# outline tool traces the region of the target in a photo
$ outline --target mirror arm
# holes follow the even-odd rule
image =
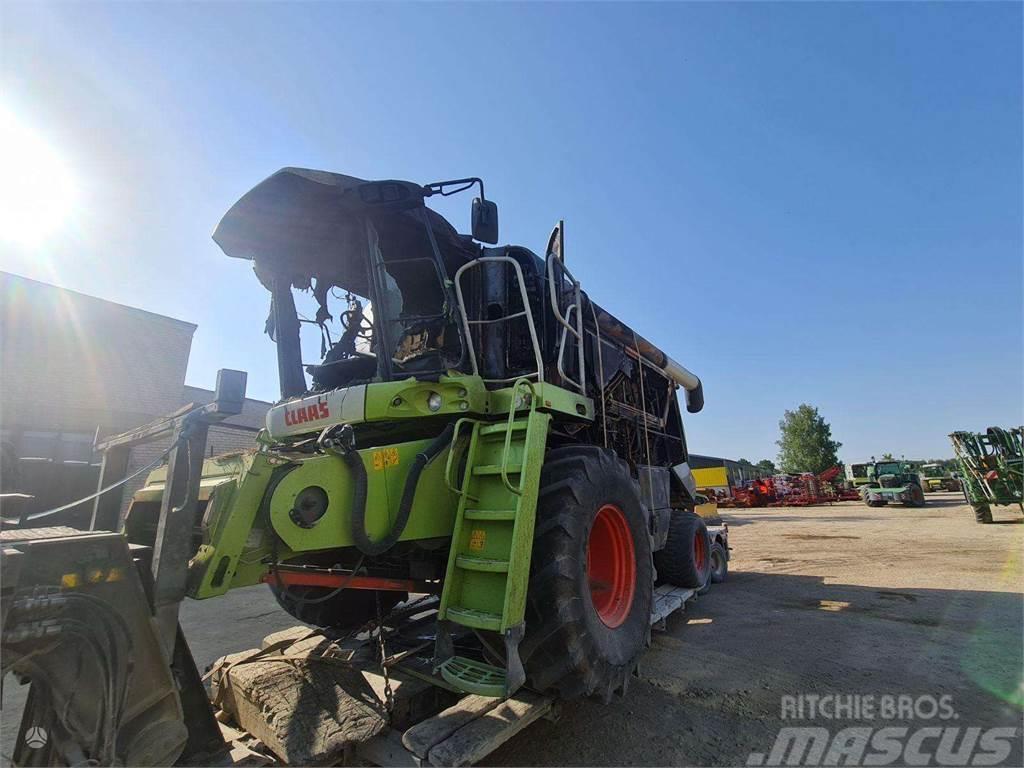
[[[482,179],[474,177],[430,183],[423,186],[423,193],[425,197],[429,197],[435,194],[439,194],[443,196],[450,196],[461,192],[471,187],[475,184],[479,185],[481,200],[485,200],[484,187]],[[445,188],[453,185],[463,185],[453,190],[445,191]]]

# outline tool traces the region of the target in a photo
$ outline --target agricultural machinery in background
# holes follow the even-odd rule
[[[749,481],[739,488],[732,488],[730,497],[719,500],[718,505],[724,507],[744,507],[805,506],[860,499],[859,493],[846,487],[842,465],[837,465],[819,473],[781,474]]]
[[[961,485],[958,479],[950,474],[942,464],[936,463],[928,463],[920,466],[920,471],[923,488],[926,492],[947,491],[954,492],[961,490]]]
[[[845,475],[846,483],[849,488],[857,489],[871,481],[870,471],[873,465],[869,462],[859,462],[845,465]]]
[[[677,393],[681,387],[690,414],[703,409],[700,379],[591,300],[565,265],[562,224],[549,237],[544,259],[519,246],[484,247],[497,242],[497,208],[476,178],[430,184],[362,179],[288,167],[255,186],[227,212],[213,237],[228,256],[248,260],[271,298],[266,330],[275,343],[282,399],[269,410],[257,449],[203,460],[207,425],[240,409],[245,374],[219,380],[217,403],[107,441],[111,451],[169,434],[169,460],[134,497],[120,535],[116,505],[97,499],[91,533],[49,529],[4,532],[4,666],[32,680],[28,715],[52,732],[50,763],[165,764],[181,757],[194,763],[216,729],[178,620],[181,600],[214,598],[238,587],[267,583],[284,609],[305,623],[347,632],[380,622],[412,592],[434,594],[438,601],[432,669],[449,689],[504,699],[525,684],[552,697],[609,696],[624,689],[649,638],[655,582],[699,590],[711,579],[714,545],[699,514]],[[425,202],[476,186],[471,236],[460,234]]]
[[[1016,506],[1024,513],[1024,427],[1005,429],[991,426],[984,433],[954,432],[950,437],[960,471],[963,490],[968,503],[972,506],[977,522],[985,524],[993,522],[991,506]]]
[[[910,463],[902,461],[880,461],[873,464],[870,471],[871,481],[860,488],[861,499],[870,507],[878,507],[893,503],[900,503],[909,507],[923,507],[926,502],[921,477]]]

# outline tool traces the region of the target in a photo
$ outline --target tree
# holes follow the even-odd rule
[[[891,461],[895,460],[893,454],[889,453],[883,453],[882,456],[880,460],[883,461]]]
[[[760,461],[754,466],[765,475],[773,475],[777,472],[775,463],[769,460],[765,459]]]
[[[807,404],[802,404],[794,411],[786,410],[782,419],[779,423],[781,436],[777,443],[780,449],[778,462],[784,472],[794,473],[807,472],[819,473],[838,464],[837,451],[842,444],[832,439],[831,427],[821,416],[817,408]]]

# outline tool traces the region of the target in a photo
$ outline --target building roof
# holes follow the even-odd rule
[[[5,302],[14,298],[10,295],[16,291],[23,291],[36,293],[43,292],[56,296],[57,293],[70,294],[78,301],[136,314],[147,319],[168,322],[193,331],[199,326],[190,322],[131,306],[85,294],[77,291],[12,273],[0,271],[0,296]]]

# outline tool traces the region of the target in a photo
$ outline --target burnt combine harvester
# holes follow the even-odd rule
[[[304,623],[352,630],[382,619],[413,592],[438,595],[434,670],[449,688],[504,699],[524,685],[555,697],[604,696],[623,688],[648,642],[656,581],[697,590],[708,583],[711,545],[704,522],[693,511],[695,495],[677,391],[683,389],[690,414],[704,407],[701,380],[590,299],[565,264],[563,225],[551,232],[544,259],[520,246],[487,247],[497,242],[497,207],[485,198],[479,178],[422,185],[400,181],[369,182],[333,173],[288,168],[248,191],[225,215],[213,237],[228,256],[252,260],[257,277],[272,295],[267,330],[276,343],[282,400],[270,409],[257,450],[201,461],[204,426],[230,412],[237,392],[215,404],[108,443],[119,449],[162,432],[175,435],[169,466],[154,473],[134,498],[121,537],[105,539],[97,557],[118,561],[118,580],[79,578],[72,589],[101,602],[119,596],[107,609],[134,618],[123,639],[155,670],[158,649],[178,680],[195,676],[176,618],[182,598],[208,599],[238,587],[267,582],[285,609]],[[162,710],[125,696],[101,744],[82,738],[86,704],[69,695],[66,678],[46,675],[48,653],[61,654],[61,642],[28,662],[40,631],[17,633],[18,624],[51,616],[31,596],[70,589],[61,568],[23,568],[4,579],[4,649],[27,661],[14,667],[41,687],[62,756],[137,759],[140,742],[118,734],[143,733],[158,718],[167,742],[145,754],[149,762],[189,752],[199,730],[161,699]],[[34,552],[85,552],[85,537],[23,531],[4,543],[8,561],[32,564]],[[472,236],[461,235],[425,201],[478,186],[472,212]],[[114,526],[97,501],[96,528]],[[155,616],[151,638],[137,618],[145,612]]]

